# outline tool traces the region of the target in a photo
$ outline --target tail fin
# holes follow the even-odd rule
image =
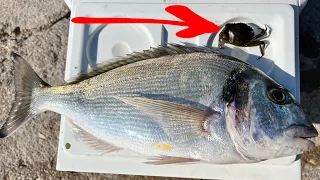
[[[15,99],[13,104],[8,118],[0,130],[0,138],[4,138],[9,136],[12,134],[28,121],[36,115],[35,111],[32,107],[32,99],[33,101],[32,94],[34,89],[49,85],[42,80],[34,71],[32,68],[22,57],[15,53],[12,53],[13,57],[14,67],[14,71],[15,93]]]

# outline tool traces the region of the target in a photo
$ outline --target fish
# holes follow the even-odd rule
[[[14,67],[15,99],[8,118],[0,130],[0,138],[7,138],[11,136],[28,121],[37,115],[46,111],[51,111],[65,116],[75,138],[97,151],[107,154],[128,149],[148,159],[143,163],[155,165],[201,163],[218,164],[225,164],[254,163],[276,158],[300,154],[316,145],[309,138],[319,135],[312,122],[307,119],[299,103],[292,93],[257,68],[239,59],[225,55],[208,47],[202,46],[191,47],[169,42],[166,46],[151,47],[147,50],[136,52],[104,62],[82,72],[62,85],[51,86],[39,77],[25,59],[16,53],[12,53]]]
[[[218,48],[223,49],[225,43],[228,43],[236,46],[245,47],[259,46],[260,51],[261,55],[257,60],[261,59],[265,54],[265,45],[266,45],[265,41],[259,39],[267,37],[268,27],[266,24],[264,29],[253,23],[246,23],[240,22],[238,23],[227,23],[219,34],[218,44]]]

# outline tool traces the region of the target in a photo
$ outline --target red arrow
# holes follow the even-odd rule
[[[183,38],[190,38],[207,33],[212,33],[220,31],[220,27],[212,22],[211,22],[200,16],[185,6],[179,5],[172,5],[165,8],[166,11],[183,21],[167,20],[158,19],[136,18],[100,18],[78,17],[72,18],[72,22],[76,23],[85,24],[102,24],[107,23],[105,24],[124,23],[141,23],[162,24],[166,24],[180,26],[186,26],[189,27],[176,33],[177,36]]]

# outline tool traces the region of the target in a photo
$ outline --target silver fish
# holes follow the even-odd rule
[[[167,47],[152,48],[143,52],[135,52],[128,56],[105,63],[83,73],[65,85],[52,87],[43,81],[23,58],[16,54],[14,59],[16,95],[10,116],[0,130],[0,137],[4,138],[11,135],[30,119],[36,115],[45,111],[52,111],[70,118],[75,137],[106,153],[128,149],[146,156],[150,157],[150,161],[144,162],[150,164],[160,164],[200,162],[219,164],[242,163],[251,163],[286,156],[296,155],[314,147],[314,143],[306,138],[317,136],[318,133],[311,122],[307,120],[294,96],[287,90],[261,71],[247,63],[232,57],[227,56],[205,47],[189,47],[169,43]]]

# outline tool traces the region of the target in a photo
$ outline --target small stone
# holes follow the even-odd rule
[[[70,149],[71,148],[71,144],[70,143],[66,143],[65,146],[66,149]]]
[[[43,134],[39,133],[38,132],[38,137],[42,139],[46,139],[46,138]]]
[[[25,164],[25,163],[21,158],[18,162],[18,167],[20,168],[24,168],[28,166]]]
[[[311,159],[309,161],[310,164],[317,166],[317,163],[316,165],[315,160]]]

